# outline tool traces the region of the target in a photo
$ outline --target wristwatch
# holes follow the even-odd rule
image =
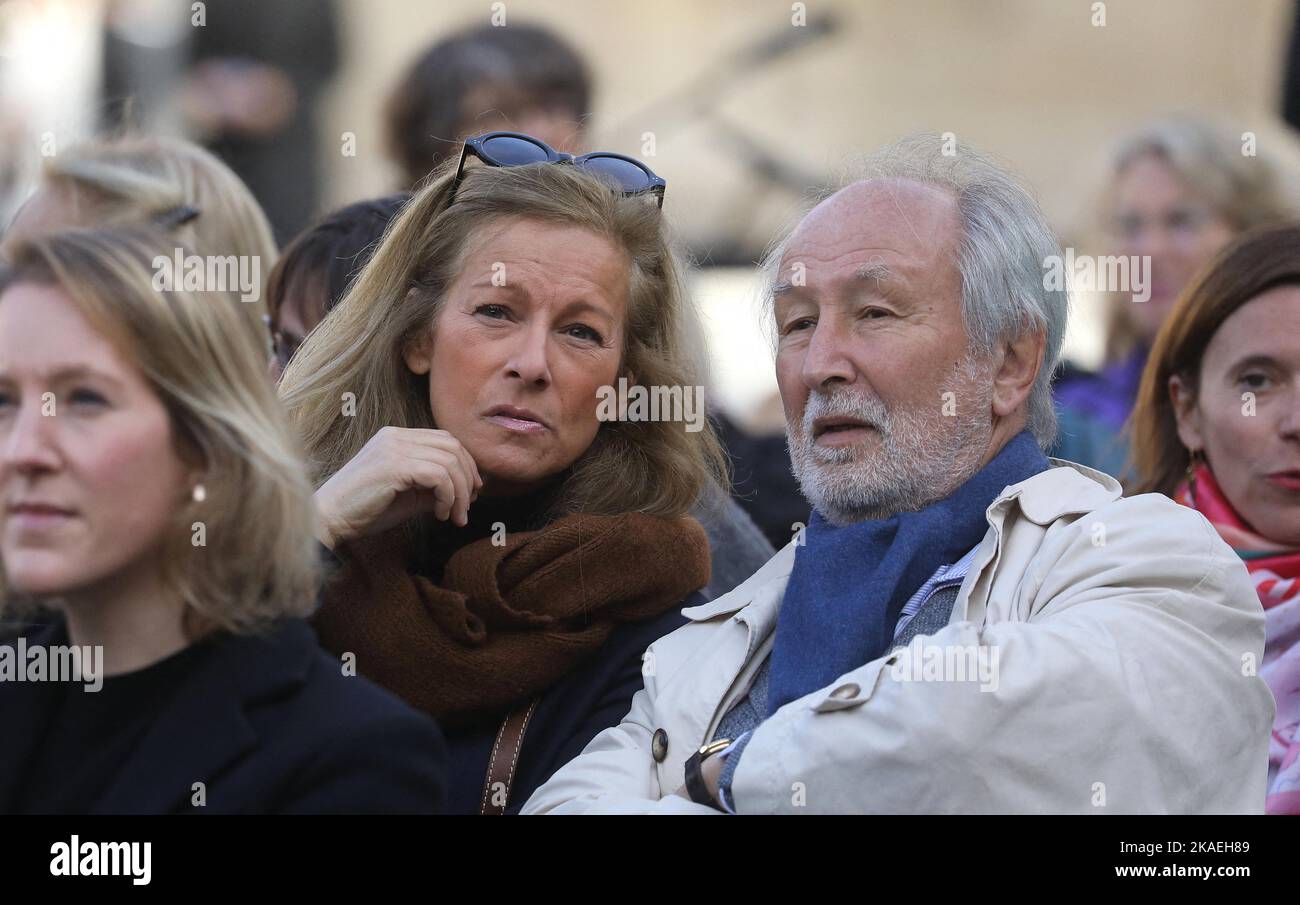
[[[717,739],[702,746],[687,759],[684,769],[686,790],[693,802],[717,809],[720,804],[709,791],[702,775],[701,766],[704,760],[724,750],[732,744],[733,739]]]

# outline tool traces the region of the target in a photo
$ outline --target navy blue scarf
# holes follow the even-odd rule
[[[1050,467],[1030,432],[1019,433],[983,468],[947,498],[916,512],[905,512],[883,520],[871,520],[840,527],[831,525],[814,509],[799,548],[778,617],[770,670],[769,713],[834,681],[838,677],[887,653],[900,612],[908,599],[940,566],[953,563],[979,543],[988,529],[986,510],[1003,490]]]

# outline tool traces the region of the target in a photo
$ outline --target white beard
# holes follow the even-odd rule
[[[807,500],[832,524],[845,525],[867,520],[887,518],[901,512],[916,511],[951,494],[977,471],[992,441],[992,388],[989,367],[968,355],[956,364],[942,388],[955,394],[956,412],[950,416],[943,415],[944,399],[936,399],[932,408],[890,411],[880,399],[856,388],[837,388],[829,392],[815,390],[810,393],[800,425],[786,425],[793,472]],[[837,416],[849,417],[866,422],[880,435],[874,450],[863,444],[841,447],[823,447],[813,441],[813,423],[818,419]]]

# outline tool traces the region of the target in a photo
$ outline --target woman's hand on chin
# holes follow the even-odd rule
[[[331,550],[339,542],[384,531],[423,513],[431,512],[440,520],[451,520],[458,525],[466,525],[468,509],[483,485],[475,461],[455,437],[443,430],[386,427],[377,432],[355,456],[316,491],[317,537]]]

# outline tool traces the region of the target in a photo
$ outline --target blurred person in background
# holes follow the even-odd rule
[[[498,129],[532,134],[558,150],[576,154],[584,148],[586,127],[592,104],[592,81],[589,66],[573,47],[549,29],[538,25],[512,24],[507,27],[480,26],[459,31],[433,44],[415,60],[388,98],[384,113],[387,150],[400,172],[403,188],[415,189],[434,169],[459,153],[464,138]]]
[[[155,291],[151,260],[176,241],[169,233],[126,230],[74,230],[36,236],[11,246],[0,288],[0,608],[30,614],[53,610],[53,620],[20,638],[6,653],[46,651],[51,661],[65,645],[98,647],[100,655],[80,659],[88,674],[0,683],[6,740],[0,747],[0,813],[431,813],[441,805],[445,749],[435,724],[322,653],[304,618],[314,610],[320,570],[311,493],[297,448],[264,371],[263,349],[241,327],[235,302],[210,291]]]
[[[279,370],[283,370],[305,338],[343,298],[348,288],[370,259],[388,226],[411,196],[406,192],[354,203],[329,214],[297,236],[285,247],[268,279],[267,303]]]
[[[243,179],[266,210],[278,242],[283,243],[317,215],[321,185],[317,107],[327,85],[341,63],[338,17],[333,0],[223,0],[207,4],[204,24],[189,29],[189,64],[180,92],[180,108],[190,130]]]
[[[1149,258],[1149,300],[1135,303],[1127,294],[1113,304],[1103,369],[1096,373],[1066,371],[1054,390],[1061,414],[1060,435],[1051,454],[1122,477],[1128,452],[1125,425],[1136,399],[1140,378],[1153,340],[1187,282],[1235,235],[1254,226],[1283,221],[1300,213],[1300,203],[1269,154],[1244,155],[1241,136],[1192,119],[1170,119],[1149,125],[1121,139],[1112,155],[1110,182],[1101,198],[1101,223],[1105,254]]]
[[[726,480],[723,456],[707,420],[696,429],[679,419],[601,420],[597,394],[625,377],[631,385],[689,388],[695,381],[683,340],[684,295],[650,172],[636,161],[608,159],[617,172],[549,162],[537,142],[497,134],[467,144],[461,172],[454,160],[405,205],[342,302],[310,333],[283,375],[280,392],[307,448],[317,491],[319,537],[341,560],[315,622],[328,650],[355,652],[359,670],[437,718],[447,731],[451,755],[448,810],[457,813],[512,813],[550,774],[624,714],[643,674],[641,655],[650,642],[682,624],[681,605],[701,601],[711,573],[708,536],[688,514],[709,488]]]
[[[1242,664],[1258,671],[1270,687],[1277,707],[1269,749],[1268,814],[1300,814],[1300,631],[1300,226],[1286,225],[1249,232],[1225,249],[1210,268],[1188,287],[1160,329],[1143,374],[1133,421],[1133,450],[1141,491],[1167,494],[1204,515],[1244,562],[1264,610],[1267,633],[1262,663]]]
[[[715,412],[715,417],[720,438],[732,463],[734,497],[737,503],[754,522],[774,548],[779,549],[791,541],[808,521],[810,508],[791,469],[785,433],[749,431],[722,412]],[[775,405],[780,411],[780,400],[779,395],[773,400],[765,400],[763,410]]]
[[[170,259],[176,247],[184,246],[202,255],[233,257],[258,279],[248,299],[235,295],[240,322],[250,337],[271,355],[271,341],[265,296],[266,280],[276,260],[277,249],[266,217],[253,194],[223,162],[193,143],[179,139],[128,135],[94,140],[69,148],[46,160],[35,191],[20,208],[0,242],[0,252],[7,254],[9,249],[31,237],[71,227],[139,225],[154,225],[173,237],[174,245],[157,253]]]

